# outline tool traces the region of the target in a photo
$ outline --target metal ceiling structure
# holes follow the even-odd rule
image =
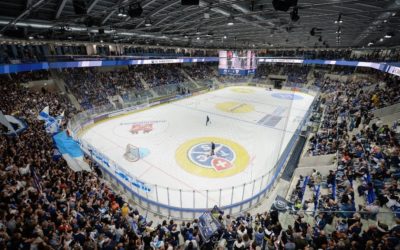
[[[393,46],[400,45],[400,0],[298,0],[297,8],[300,19],[294,22],[290,15],[293,7],[287,12],[273,10],[272,0],[201,0],[198,6],[181,5],[181,0],[86,0],[87,14],[79,15],[75,13],[72,0],[0,0],[0,30],[3,36],[24,38],[84,41],[96,42],[102,40],[108,42],[194,47],[217,48],[283,48],[346,47]],[[140,17],[133,18],[126,14],[130,6],[139,3],[144,10]],[[314,29],[315,35],[309,34]]]

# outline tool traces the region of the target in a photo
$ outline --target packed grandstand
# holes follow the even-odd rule
[[[259,64],[256,75],[249,77],[218,76],[216,63],[196,63],[189,66],[182,64],[167,64],[35,71],[0,75],[1,111],[24,121],[27,125],[24,131],[15,136],[6,133],[7,129],[3,127],[0,146],[1,158],[1,203],[0,244],[2,249],[398,249],[400,236],[399,149],[398,111],[380,117],[383,109],[399,104],[400,96],[398,77],[373,70],[288,64]],[[287,192],[292,208],[282,211],[263,200],[259,208],[232,215],[223,210],[213,211],[213,215],[222,226],[208,241],[201,237],[198,218],[184,220],[153,214],[131,200],[125,193],[103,178],[101,169],[89,154],[84,157],[91,171],[73,171],[61,156],[38,116],[45,107],[49,107],[49,114],[55,116],[64,112],[60,130],[65,129],[70,119],[79,112],[106,105],[122,105],[145,97],[150,99],[171,94],[181,94],[226,83],[259,84],[271,87],[270,75],[285,76],[290,85],[319,87],[321,92],[311,118],[311,127],[300,159],[333,155],[334,168],[324,173],[315,169],[302,176],[290,177],[291,189]],[[319,52],[280,51],[268,52],[274,56],[308,56],[331,59],[339,55],[349,59],[350,50]],[[65,92],[43,85],[39,88],[33,88],[35,82],[61,82]],[[398,59],[396,53],[390,59],[373,51],[362,58],[381,61]],[[122,104],[114,103],[110,96],[121,96]]]
[[[0,250],[306,250],[400,250],[400,0],[48,0],[0,0]]]

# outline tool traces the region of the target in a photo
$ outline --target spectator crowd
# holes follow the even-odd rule
[[[11,75],[0,75],[1,112],[25,119],[29,128],[17,137],[0,136],[0,249],[102,249],[106,250],[139,249],[182,249],[186,250],[205,249],[286,249],[398,249],[400,242],[400,220],[394,221],[392,225],[386,225],[378,221],[375,225],[363,230],[362,219],[374,219],[382,206],[386,206],[395,213],[400,210],[398,181],[400,176],[399,163],[399,139],[393,128],[373,122],[372,110],[400,102],[400,91],[397,80],[392,78],[383,79],[385,84],[361,80],[342,81],[327,79],[321,84],[321,100],[323,113],[320,129],[310,140],[310,155],[338,154],[338,167],[326,177],[317,172],[299,182],[298,189],[302,190],[304,186],[319,186],[323,181],[332,191],[329,195],[316,197],[318,209],[313,225],[306,222],[302,213],[296,213],[294,224],[284,227],[280,220],[280,212],[273,210],[260,214],[246,214],[234,217],[228,214],[216,216],[224,227],[216,233],[214,241],[205,242],[199,231],[199,222],[195,217],[192,221],[179,222],[172,220],[150,221],[136,208],[129,205],[126,197],[112,190],[109,184],[101,178],[101,173],[92,162],[93,172],[73,172],[56,152],[50,135],[46,134],[42,121],[37,120],[38,112],[48,105],[53,116],[65,111],[66,122],[76,111],[64,95],[51,92],[43,88],[39,91],[27,88],[23,83],[33,80],[49,79],[49,74],[45,71]],[[181,82],[186,79],[180,68],[172,65],[133,66],[123,70],[105,71],[90,69],[68,69],[61,73],[69,91],[76,95],[81,105],[87,108],[107,103],[109,95],[123,94],[129,90],[139,90]],[[204,65],[185,70],[189,76],[195,79],[208,79],[204,75],[214,72]],[[301,69],[287,68],[287,73],[294,72],[293,77],[302,78],[309,73]],[[355,203],[355,191],[366,200],[365,205]],[[335,224],[335,229],[331,234],[325,231],[326,224]],[[301,201],[296,207],[300,210],[304,209]],[[360,182],[356,189],[355,180]],[[244,80],[238,76],[237,81]]]

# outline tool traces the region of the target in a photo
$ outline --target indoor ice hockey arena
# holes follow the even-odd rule
[[[264,250],[400,250],[400,0],[1,0],[0,5],[0,250]]]

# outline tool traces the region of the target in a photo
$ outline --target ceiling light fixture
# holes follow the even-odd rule
[[[234,25],[234,17],[231,15],[229,18],[227,25],[230,26]]]
[[[392,32],[387,33],[384,37],[385,38],[387,38],[388,39],[393,37],[394,35],[394,33]]]
[[[343,21],[342,20],[342,13],[340,13],[337,20],[333,23],[337,24],[340,23],[340,25]]]
[[[145,26],[148,27],[152,26],[152,24],[150,18],[147,18],[145,21]]]
[[[118,16],[121,17],[127,17],[127,14],[125,12],[125,8],[124,7],[120,7],[118,10]]]

